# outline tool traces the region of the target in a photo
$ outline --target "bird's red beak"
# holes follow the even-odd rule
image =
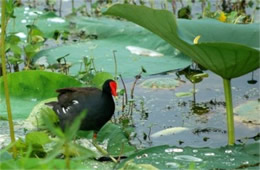
[[[117,83],[113,81],[112,80],[109,84],[111,90],[111,94],[114,96],[117,96],[117,91],[116,93],[117,89]]]

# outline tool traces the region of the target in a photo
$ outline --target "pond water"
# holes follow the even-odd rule
[[[226,145],[227,141],[226,126],[226,119],[224,103],[224,97],[222,79],[216,75],[208,71],[209,77],[205,79],[200,83],[196,85],[197,92],[196,97],[196,102],[201,105],[207,105],[209,108],[209,112],[205,114],[194,114],[191,109],[193,96],[177,97],[175,93],[192,91],[191,90],[193,86],[187,79],[183,78],[186,83],[181,83],[181,85],[175,89],[158,89],[144,88],[139,85],[146,79],[157,78],[166,78],[175,79],[176,77],[175,73],[171,73],[167,75],[159,75],[147,77],[139,81],[135,89],[135,98],[136,110],[134,110],[133,118],[139,140],[135,139],[134,143],[143,146],[152,146],[164,144],[187,146],[194,146],[198,147],[203,146],[217,147]],[[233,103],[235,107],[251,100],[256,101],[259,99],[259,70],[256,70],[254,76],[258,82],[254,85],[246,83],[251,77],[251,73],[236,79],[232,80]],[[241,123],[243,122],[239,116],[235,116],[236,124],[236,138],[238,139],[255,136],[259,131],[259,125]],[[65,0],[63,2],[62,14],[65,16],[71,12],[71,1]],[[155,133],[164,129],[168,129],[169,129],[171,134],[157,137],[150,137]],[[193,6],[193,16],[201,11],[201,4],[196,2]],[[74,2],[76,8],[87,2],[82,0],[78,0]],[[127,89],[131,88],[134,78],[126,80]],[[37,1],[37,8],[43,8],[45,5],[45,1]],[[170,129],[175,127],[186,128],[185,130],[179,130],[183,132],[181,133],[172,132],[179,129]],[[216,8],[216,1],[211,0],[212,5],[213,3],[212,9]],[[155,1],[159,8],[162,1]],[[178,3],[177,8],[181,7],[180,3]],[[120,110],[120,102],[118,105],[118,110]],[[90,6],[90,0],[86,3]],[[55,7],[58,8],[58,2]],[[252,12],[250,8],[248,12]],[[28,1],[23,2],[28,3]]]
[[[137,83],[134,94],[134,98],[136,106],[133,110],[133,123],[135,127],[135,131],[137,136],[130,142],[140,148],[162,145],[166,144],[171,146],[182,147],[188,146],[193,147],[206,147],[217,148],[227,145],[227,129],[226,118],[225,101],[222,78],[209,71],[206,71],[210,76],[196,85],[196,103],[200,106],[208,106],[208,112],[203,114],[193,113],[192,108],[193,95],[179,96],[177,94],[191,92],[194,85],[183,76],[181,77],[183,81],[176,88],[168,89],[146,88],[141,85],[145,80],[160,78],[160,79],[175,80],[177,77],[174,71],[166,74],[160,74],[141,78]],[[257,82],[256,84],[248,84],[248,80],[251,80],[252,74],[250,73],[241,77],[231,80],[232,85],[233,101],[234,108],[251,101],[258,102],[258,112],[260,96],[259,90],[260,68],[254,72],[254,77]],[[260,115],[256,114],[250,117],[250,121],[246,123],[244,117],[235,114],[235,128],[236,144],[245,143],[247,144],[256,142],[252,137],[259,135],[260,124],[254,122],[259,122]],[[10,142],[9,136],[8,125],[7,121],[0,121],[0,148]],[[14,120],[16,137],[23,138],[26,133],[24,122],[20,120]],[[63,17],[71,12],[70,1],[66,0],[64,3]],[[177,160],[190,159],[195,162],[202,160],[189,156],[183,157],[182,155],[173,157]],[[135,78],[130,79],[126,79],[125,82],[129,93]],[[115,114],[116,117],[121,116],[121,103],[117,100],[117,110]],[[193,16],[202,9],[197,2],[194,6]],[[78,7],[83,3],[83,0],[75,0],[75,6]],[[168,166],[175,166],[175,163],[167,162]],[[182,152],[182,150],[177,148],[172,152]],[[38,3],[43,6],[43,2]]]
[[[138,81],[134,93],[134,98],[136,106],[133,110],[133,120],[137,137],[131,142],[140,148],[144,147],[161,145],[166,144],[176,146],[207,147],[218,147],[227,145],[227,135],[226,112],[224,104],[224,96],[222,79],[210,71],[206,71],[210,76],[196,85],[197,92],[196,95],[196,104],[202,106],[207,105],[209,112],[202,114],[197,114],[192,111],[192,106],[193,96],[187,96],[177,97],[176,94],[183,92],[190,92],[194,86],[185,77],[181,77],[184,82],[174,89],[167,89],[145,88],[141,85],[145,80],[157,78],[171,80],[177,79],[175,73],[170,73],[167,75],[160,75],[145,77]],[[255,101],[259,104],[260,95],[259,90],[259,78],[260,68],[254,72],[254,77],[257,82],[256,84],[248,84],[247,80],[251,80],[252,75],[251,73],[232,80],[232,84],[233,102],[234,108],[250,101]],[[245,118],[235,113],[235,127],[236,143],[239,144],[242,142],[251,143],[255,141],[249,138],[258,135],[260,129],[259,118],[259,113],[249,117],[251,122],[257,121],[257,123],[245,123]],[[1,125],[0,136],[1,137],[0,144],[2,146],[8,144],[9,138],[8,121],[0,121]],[[16,137],[24,137],[26,130],[31,128],[21,120],[14,120]],[[121,101],[117,101],[116,106],[116,111],[115,115],[117,118],[121,116]],[[127,79],[125,81],[129,96],[134,79]],[[168,131],[156,135],[156,133],[168,128]]]
[[[133,117],[136,130],[138,134],[138,138],[142,141],[141,145],[146,146],[152,146],[166,144],[177,146],[210,147],[216,147],[225,146],[227,143],[227,135],[226,112],[224,104],[224,95],[222,79],[214,73],[207,71],[210,76],[196,85],[197,92],[196,95],[196,104],[206,104],[209,108],[209,112],[204,114],[199,114],[193,113],[191,109],[193,96],[177,97],[175,93],[191,91],[193,86],[187,79],[183,78],[186,83],[184,83],[175,89],[163,89],[143,88],[139,85],[146,79],[157,77],[165,77],[173,79],[177,77],[175,74],[152,76],[139,81],[135,89],[135,96],[138,112],[134,112]],[[251,73],[235,79],[231,81],[232,85],[233,101],[234,108],[249,101],[258,101],[260,97],[259,88],[259,69],[254,72],[254,76],[258,83],[249,85],[247,81],[251,79],[252,75]],[[255,136],[259,133],[260,124],[244,123],[235,112],[235,132],[237,140]],[[187,130],[157,137],[148,137],[145,141],[144,139],[146,135],[153,134],[164,129],[171,128],[174,127],[184,127],[189,129]],[[133,79],[126,83],[129,88],[132,86]],[[260,119],[259,115],[256,114],[254,119]],[[135,140],[135,142],[140,144],[140,140]],[[248,140],[247,142],[253,142],[253,140]],[[209,101],[213,101],[212,105]],[[144,110],[143,112],[139,110]]]

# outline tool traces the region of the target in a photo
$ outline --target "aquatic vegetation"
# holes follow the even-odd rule
[[[226,146],[225,134],[229,133],[229,145],[233,144],[232,119],[232,107],[230,81],[255,69],[255,75],[259,74],[259,29],[259,24],[241,25],[233,25],[225,23],[253,23],[259,3],[246,2],[247,7],[240,0],[220,6],[216,3],[216,10],[212,8],[210,1],[177,1],[131,0],[124,0],[125,5],[110,6],[116,1],[65,1],[47,0],[43,3],[37,1],[5,0],[6,4],[6,15],[1,14],[1,40],[5,39],[5,43],[1,42],[0,76],[0,145],[0,169],[198,169],[234,169],[259,167],[258,152],[259,148],[258,119],[254,116],[258,114],[259,97],[257,87],[259,80],[253,73],[242,77],[235,81],[232,87],[234,93],[235,113],[240,114],[235,116],[236,126],[239,130],[235,147]],[[64,87],[94,86],[100,88],[106,79],[114,79],[118,84],[118,97],[115,101],[116,111],[111,120],[101,128],[96,141],[92,142],[93,131],[77,131],[85,111],[64,131],[57,127],[59,120],[56,115],[45,103],[57,100],[55,90]],[[212,71],[223,78],[227,96],[226,103],[218,82],[219,79]],[[229,115],[229,131],[223,126],[225,118],[223,113],[227,103]],[[168,9],[170,4],[175,15],[189,20],[176,19],[171,12],[164,10],[155,10],[144,7]],[[194,14],[194,2],[201,5],[202,13]],[[116,15],[121,15],[127,19],[136,22],[144,28],[124,20]],[[66,3],[71,3],[71,10],[61,8]],[[105,12],[117,16],[113,17],[103,16]],[[250,15],[246,14],[245,8],[251,8]],[[195,103],[195,93],[200,102]],[[189,96],[193,94],[193,102]],[[103,8],[111,7],[107,11]],[[207,17],[216,19],[204,19]],[[196,18],[200,20],[190,20]]]
[[[259,46],[259,24],[239,25],[221,23],[214,20],[208,20],[210,19],[192,21],[186,20],[176,20],[175,16],[167,10],[156,10],[148,8],[144,6],[139,6],[120,4],[116,4],[108,9],[104,14],[119,16],[144,27],[156,34],[181,51],[192,58],[196,62],[217,74],[223,78],[224,89],[225,95],[227,116],[228,132],[228,144],[233,145],[235,141],[234,130],[233,110],[232,101],[231,86],[230,82],[232,78],[238,77],[250,72],[260,67],[259,64],[259,53],[260,55]],[[201,38],[192,44],[193,40],[200,35]]]

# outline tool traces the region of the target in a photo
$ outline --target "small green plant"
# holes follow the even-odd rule
[[[12,71],[13,68],[14,72],[18,72],[19,70],[19,66],[22,62],[23,64],[22,53],[22,48],[20,47],[21,41],[21,39],[17,36],[14,34],[10,34],[6,39],[6,48],[7,58],[7,62],[9,66],[9,72],[13,72]]]
[[[54,148],[49,154],[45,160],[46,161],[50,160],[61,154],[61,153],[65,155],[66,168],[70,170],[70,158],[71,154],[79,154],[80,150],[84,149],[75,144],[74,145],[72,141],[76,136],[77,132],[80,126],[82,119],[86,116],[87,112],[86,111],[81,113],[73,122],[70,126],[65,127],[65,131],[63,132],[60,128],[55,125],[55,122],[52,122],[51,118],[45,115],[52,115],[47,112],[53,112],[49,107],[42,111],[45,112],[42,117],[46,126],[50,132],[54,135],[58,137],[58,141],[55,146]],[[76,149],[73,152],[72,148]],[[87,150],[86,148],[85,151]]]
[[[4,83],[4,87],[6,103],[7,108],[9,125],[11,141],[13,143],[15,143],[15,136],[11,108],[9,92],[6,67],[6,62],[5,57],[6,57],[5,53],[6,53],[5,47],[6,29],[9,17],[13,16],[13,2],[14,1],[10,0],[6,3],[6,1],[4,0],[1,5],[1,39],[0,43],[1,49],[1,56],[2,68]],[[16,158],[17,154],[17,150],[15,145],[12,145],[13,157]],[[10,9],[5,7],[9,7],[10,5]]]
[[[55,9],[54,7],[56,3],[56,0],[46,0],[45,3],[46,1],[47,10],[52,11],[56,10]]]
[[[237,24],[246,24],[253,23],[256,13],[256,11],[259,7],[259,1],[254,2],[256,3],[255,6],[253,1],[245,2],[247,1],[241,1],[225,2],[224,1],[220,4],[217,4],[217,10],[213,12],[212,10],[211,12],[211,4],[208,0],[207,2],[208,6],[203,8],[202,16],[205,18],[213,18],[218,20],[222,22]],[[252,15],[247,14],[246,11],[246,7],[248,7],[252,8],[254,7],[253,11]]]
[[[33,24],[31,25],[27,25],[28,33],[27,39],[27,43],[24,48],[25,56],[25,69],[27,70],[32,68],[32,60],[36,53],[40,51],[40,49],[44,42],[45,41],[43,33],[42,33],[38,27]]]
[[[192,93],[193,94],[192,109],[193,113],[200,114],[208,113],[209,111],[208,107],[202,106],[201,107],[199,103],[196,103],[196,84],[201,82],[204,78],[208,77],[208,74],[203,72],[204,68],[198,64],[194,63],[193,64],[183,69],[176,72],[178,79],[180,79],[180,75],[185,75],[186,78],[193,84]]]

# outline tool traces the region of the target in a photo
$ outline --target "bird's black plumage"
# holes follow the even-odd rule
[[[87,111],[86,117],[82,121],[80,126],[80,130],[92,130],[97,131],[108,121],[109,121],[114,113],[115,108],[115,104],[112,95],[116,96],[116,83],[112,80],[108,80],[104,82],[102,90],[95,88],[91,87],[77,88],[64,88],[56,90],[59,93],[57,102],[45,103],[50,106],[51,106],[59,118],[60,127],[64,130],[65,127],[70,125],[77,116],[85,110]]]

